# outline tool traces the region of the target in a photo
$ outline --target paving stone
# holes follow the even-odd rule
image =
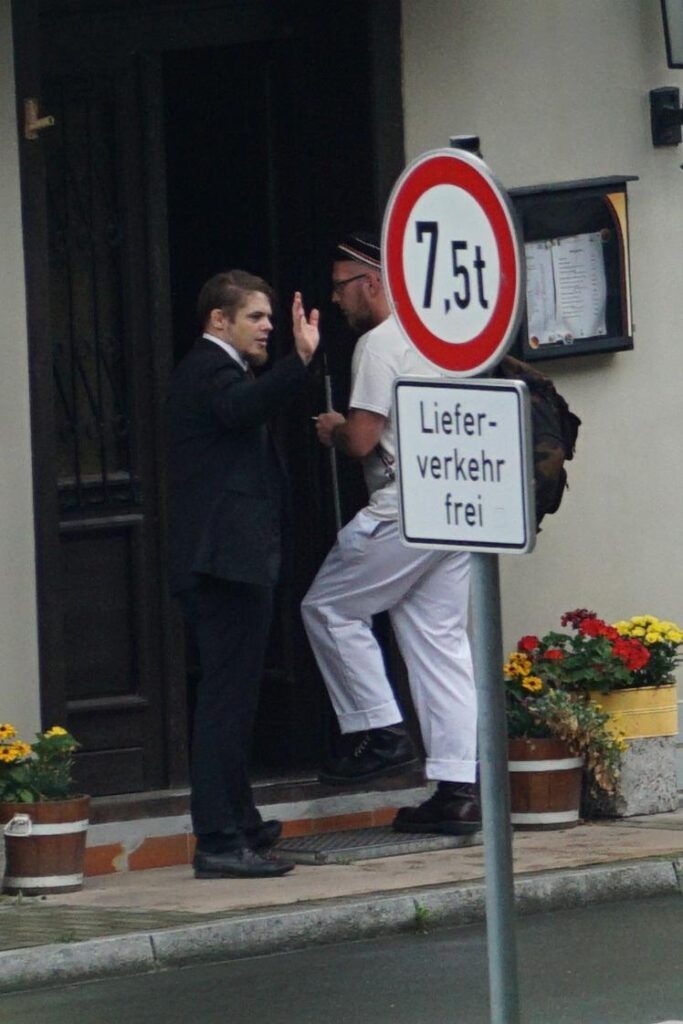
[[[171,928],[207,920],[207,915],[181,911],[157,911],[80,907],[66,907],[48,904],[40,900],[32,901],[25,900],[8,902],[4,899],[0,905],[0,950],[6,950],[58,943],[82,942],[92,938]],[[215,916],[226,916],[220,913]]]
[[[624,819],[619,823],[622,825],[650,829],[659,829],[678,830],[683,831],[683,808],[679,808],[675,812],[659,814],[655,816],[636,816]]]

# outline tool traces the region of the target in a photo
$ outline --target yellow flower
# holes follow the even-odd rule
[[[8,763],[12,763],[27,756],[31,753],[31,747],[27,744],[21,741],[17,741],[14,743],[0,746],[0,762]]]
[[[531,692],[537,692],[543,688],[542,680],[538,676],[527,675],[522,682],[523,687]]]
[[[507,678],[522,677],[528,676],[531,671],[532,663],[528,656],[520,652],[513,652],[504,666],[504,673]]]
[[[666,635],[666,639],[676,644],[680,644],[683,640],[683,632],[675,628],[668,631]]]
[[[661,641],[662,638],[660,633],[651,631],[645,632],[644,640],[646,644],[654,644]]]
[[[10,723],[0,724],[0,741],[14,738],[16,735],[16,730]]]
[[[645,637],[646,630],[640,626],[635,626],[632,630],[632,636],[637,637]]]
[[[67,731],[63,728],[58,726],[53,726],[51,729],[47,730],[44,734],[45,737],[60,736],[67,735]]]
[[[613,626],[621,636],[629,636],[631,629],[631,624],[625,621],[620,621],[613,624]]]
[[[645,616],[633,616],[630,621],[633,625],[642,627],[648,624],[648,618]]]

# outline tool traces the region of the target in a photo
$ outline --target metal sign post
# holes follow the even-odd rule
[[[504,691],[501,680],[503,657],[498,555],[473,553],[471,564],[471,608],[475,628],[472,635],[472,652],[478,688],[480,781],[485,857],[487,937],[491,1024],[519,1024],[518,976],[515,927],[512,834],[510,819],[509,779],[507,763],[507,733]]]
[[[442,410],[440,396],[414,403],[415,411],[402,415],[400,388],[407,396],[414,380],[404,378],[395,384],[395,397],[399,490],[406,471],[414,476],[400,502],[418,500],[413,509],[401,508],[402,541],[410,545],[472,550],[473,653],[480,707],[479,751],[486,874],[487,940],[492,1024],[519,1024],[519,1017],[506,723],[502,669],[503,660],[498,565],[496,550],[527,551],[533,547],[534,515],[530,505],[529,426],[528,405],[520,420],[519,459],[501,436],[501,404],[481,402],[465,416],[465,399]],[[396,183],[385,212],[382,236],[382,266],[391,307],[407,339],[434,368],[453,377],[476,377],[497,364],[510,346],[519,323],[524,293],[524,255],[511,202],[484,162],[454,142],[454,149],[423,154],[409,165]],[[401,418],[410,425],[406,457],[402,456]],[[475,436],[480,445],[465,454],[466,439]],[[443,377],[427,382],[434,388],[445,387]],[[445,447],[436,435],[448,434]]]

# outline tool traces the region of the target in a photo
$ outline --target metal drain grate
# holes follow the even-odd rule
[[[274,852],[284,859],[294,863],[313,864],[349,863],[359,860],[422,853],[437,850],[481,845],[482,839],[481,833],[467,836],[455,836],[395,833],[390,827],[375,827],[355,830],[348,830],[286,839],[279,842]]]

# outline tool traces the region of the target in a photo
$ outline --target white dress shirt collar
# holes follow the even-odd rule
[[[236,349],[229,343],[205,331],[202,336],[202,337],[213,342],[219,346],[234,360],[242,367],[245,371],[249,369],[249,364],[244,360]]]

